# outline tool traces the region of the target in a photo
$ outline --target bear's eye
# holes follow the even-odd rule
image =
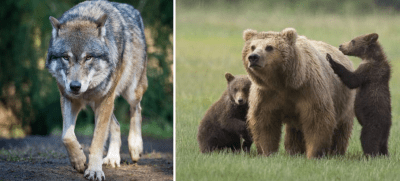
[[[351,43],[353,46],[355,44],[355,40],[352,40]]]
[[[253,46],[255,45],[251,46],[251,50],[254,51],[255,50],[255,46]]]
[[[273,47],[269,45],[264,49],[267,51],[272,51],[273,49]]]

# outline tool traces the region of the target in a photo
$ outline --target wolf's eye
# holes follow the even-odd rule
[[[355,40],[352,40],[351,43],[353,46],[355,44]]]
[[[264,49],[267,51],[272,51],[273,49],[273,47],[269,45]]]
[[[251,50],[254,51],[255,50],[255,46],[253,46],[255,45],[251,46]]]
[[[67,56],[63,56],[62,59],[66,61],[69,61],[69,57]]]
[[[87,61],[91,60],[93,57],[92,56],[88,56],[84,59]]]

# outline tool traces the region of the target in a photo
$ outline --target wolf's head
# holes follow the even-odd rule
[[[94,88],[99,85],[110,76],[115,66],[115,62],[111,59],[116,55],[111,55],[109,48],[106,45],[106,31],[105,24],[107,20],[107,15],[105,14],[95,20],[87,18],[88,19],[76,19],[60,23],[56,18],[50,16],[50,21],[53,27],[46,63],[46,66],[49,71],[56,79],[58,83],[64,90],[66,94],[73,97],[77,97],[89,90]]]

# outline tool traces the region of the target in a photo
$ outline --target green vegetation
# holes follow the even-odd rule
[[[0,108],[11,109],[17,122],[10,126],[4,123],[9,121],[0,119],[0,131],[4,124],[9,126],[11,131],[15,132],[16,127],[25,133],[45,135],[50,133],[54,128],[61,129],[62,121],[58,89],[55,81],[44,67],[46,53],[51,35],[51,25],[49,21],[49,16],[60,17],[64,12],[83,0],[64,0],[60,1],[42,0],[5,0],[0,8],[0,19],[3,25],[0,31]],[[148,57],[149,61],[147,73],[149,82],[149,87],[141,103],[142,107],[143,123],[149,130],[160,129],[166,131],[165,127],[172,127],[173,118],[172,59],[173,6],[173,2],[169,0],[149,0],[145,1],[127,0],[116,0],[116,1],[130,4],[140,11],[143,17],[148,45]],[[122,125],[129,125],[129,105],[121,98],[116,100],[115,115]],[[94,123],[94,115],[89,107],[79,114],[77,124],[78,128]],[[172,137],[172,128],[166,133],[161,133],[165,136]],[[157,132],[150,134],[160,136]],[[158,124],[151,123],[154,119]],[[2,109],[0,109],[0,114],[4,114]],[[149,132],[147,129],[142,132]],[[169,126],[159,126],[165,124]]]
[[[176,68],[177,72],[176,117],[176,180],[183,180],[399,180],[400,161],[400,125],[398,121],[400,117],[400,87],[398,83],[400,79],[400,52],[398,48],[400,40],[400,16],[394,16],[397,12],[388,12],[376,10],[362,14],[345,13],[341,14],[333,13],[322,13],[322,11],[306,11],[301,8],[292,9],[287,6],[272,6],[268,7],[258,4],[244,5],[247,1],[239,5],[232,3],[223,4],[221,0],[211,6],[199,3],[192,5],[179,6],[180,1],[178,1],[176,22]],[[196,138],[198,125],[210,105],[218,99],[227,86],[223,73],[242,74],[246,73],[241,60],[241,52],[244,43],[242,37],[242,31],[249,28],[261,31],[280,31],[287,27],[295,27],[299,35],[304,35],[311,39],[323,41],[336,46],[359,35],[375,32],[379,34],[379,40],[384,48],[393,68],[390,85],[392,100],[392,117],[393,122],[389,142],[390,158],[380,157],[368,160],[362,156],[361,144],[359,139],[361,127],[355,118],[354,127],[348,150],[345,156],[331,156],[316,160],[308,160],[304,155],[290,156],[284,151],[282,138],[279,152],[269,157],[258,156],[253,145],[250,155],[242,153],[237,154],[228,152],[205,154],[200,153]],[[360,60],[356,58],[350,58],[354,63],[354,67],[358,67]]]

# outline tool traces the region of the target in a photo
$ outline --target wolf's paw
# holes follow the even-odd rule
[[[84,174],[84,177],[89,180],[93,181],[98,180],[96,181],[101,181],[105,180],[105,176],[103,171],[101,169],[99,170],[93,170],[87,169]]]
[[[111,156],[112,155],[107,155],[103,160],[103,164],[108,165],[109,165],[113,168],[118,167],[120,167],[120,160],[121,160],[119,155],[115,155]]]
[[[86,168],[86,157],[82,150],[80,150],[69,156],[72,167],[78,171],[79,173],[83,173]]]
[[[140,138],[132,139],[133,140],[128,140],[129,142],[129,150],[132,161],[137,162],[140,158],[143,151],[143,144],[141,136]]]

